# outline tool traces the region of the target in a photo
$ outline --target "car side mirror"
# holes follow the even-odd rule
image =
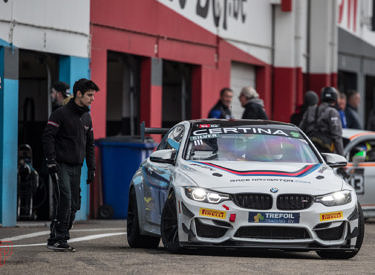
[[[352,157],[352,160],[354,164],[355,167],[357,167],[359,163],[364,162],[365,162],[366,158],[366,151],[361,151],[357,153]]]
[[[340,155],[331,153],[322,153],[322,155],[324,159],[329,166],[333,168],[345,167],[347,165],[347,161],[346,158]]]
[[[174,164],[175,162],[176,150],[172,149],[165,149],[161,150],[155,151],[150,155],[150,161],[161,163],[165,163]]]

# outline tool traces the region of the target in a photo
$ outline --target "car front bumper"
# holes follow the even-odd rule
[[[275,249],[301,251],[316,250],[354,250],[358,232],[358,212],[356,200],[343,206],[327,207],[319,203],[313,203],[309,208],[301,210],[280,210],[275,207],[276,194],[273,198],[274,202],[272,208],[267,210],[260,210],[248,209],[237,206],[233,201],[227,201],[217,204],[202,203],[190,199],[186,196],[183,188],[178,188],[176,192],[178,215],[179,239],[182,246],[189,247],[244,247],[264,249]],[[264,220],[256,218],[262,216]]]

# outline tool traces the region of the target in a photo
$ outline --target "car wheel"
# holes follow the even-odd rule
[[[134,188],[132,188],[129,195],[128,213],[127,222],[127,239],[130,247],[135,248],[157,248],[160,242],[160,237],[156,237],[144,235],[140,235],[139,225],[139,221],[137,205],[136,196]]]
[[[163,244],[166,249],[171,252],[178,252],[181,248],[179,241],[178,230],[177,210],[176,207],[176,198],[173,189],[169,194],[164,206],[162,213],[161,220],[161,236]]]
[[[357,238],[356,245],[355,244],[356,251],[349,252],[341,251],[317,251],[317,253],[320,257],[330,259],[348,259],[354,257],[359,251],[362,245],[363,240],[364,236],[364,226],[365,228],[364,221],[363,212],[361,207],[359,203],[358,204],[358,210],[359,214],[358,223],[359,234]]]

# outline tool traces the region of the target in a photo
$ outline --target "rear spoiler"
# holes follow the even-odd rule
[[[149,128],[145,127],[145,122],[143,121],[140,125],[140,131],[141,139],[144,143],[145,135],[148,134],[162,134],[162,135],[166,134],[169,130],[169,128]]]

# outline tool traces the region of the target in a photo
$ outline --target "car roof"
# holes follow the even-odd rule
[[[343,132],[342,137],[345,138],[352,140],[362,136],[373,135],[375,135],[375,132],[371,131],[355,129],[343,129]]]
[[[281,126],[281,128],[292,128],[296,129],[297,128],[294,124],[281,122],[277,121],[268,120],[248,119],[198,119],[196,120],[190,120],[189,122],[194,126],[198,124],[217,124],[221,126],[219,127],[227,127],[238,126],[243,125],[266,126],[274,125]]]

